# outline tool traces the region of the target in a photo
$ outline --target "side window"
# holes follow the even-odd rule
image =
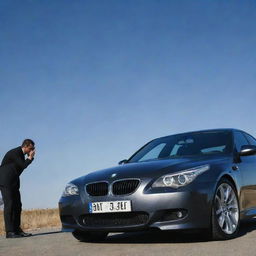
[[[180,147],[181,149],[182,145],[175,144],[170,154],[170,156],[174,156],[178,154],[177,153]]]
[[[241,146],[246,145],[248,145],[248,142],[244,135],[240,132],[235,131],[234,134],[234,139],[236,148],[238,152],[241,150]]]
[[[256,139],[251,136],[248,134],[244,134],[251,145],[252,145],[256,146]]]
[[[163,149],[166,145],[166,143],[163,143],[159,144],[152,149],[138,161],[144,161],[153,159],[157,159],[159,155]]]

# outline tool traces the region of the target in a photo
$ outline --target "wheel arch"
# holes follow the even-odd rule
[[[233,177],[230,175],[226,173],[225,173],[218,178],[216,183],[215,184],[214,190],[212,194],[211,201],[211,208],[212,208],[214,200],[214,198],[219,182],[223,179],[225,179],[232,183],[232,184],[234,187],[236,191],[237,196],[239,201],[239,205],[240,207],[240,202],[239,189],[240,189],[235,181],[234,177]]]
[[[239,192],[239,190],[234,178],[230,175],[226,174],[225,174],[221,176],[216,184],[215,191],[216,191],[218,183],[223,179],[227,179],[228,181],[232,183],[232,184],[236,190],[237,195],[239,198],[238,190]]]

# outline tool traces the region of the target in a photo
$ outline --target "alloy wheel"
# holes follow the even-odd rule
[[[220,228],[225,234],[230,235],[236,232],[238,226],[239,220],[239,210],[238,201],[236,195],[236,193],[232,187],[232,186],[226,183],[222,183],[218,188],[215,195],[215,206],[214,204],[215,215]]]

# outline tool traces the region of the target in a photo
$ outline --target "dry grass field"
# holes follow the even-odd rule
[[[61,222],[60,222],[58,209],[34,209],[32,210],[23,210],[22,213],[22,218],[21,222],[22,222],[21,226],[24,231],[40,229],[41,228],[48,228],[55,227],[60,228],[61,226]],[[0,210],[0,235],[1,235],[5,233],[3,216],[3,212],[4,211]]]

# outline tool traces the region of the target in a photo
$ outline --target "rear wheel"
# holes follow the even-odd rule
[[[108,233],[106,232],[86,232],[78,230],[76,230],[72,232],[73,236],[78,240],[82,242],[97,242],[102,241],[107,237]]]
[[[212,238],[216,240],[220,240],[229,239],[236,237],[238,233],[239,229],[240,222],[239,203],[236,190],[234,186],[230,181],[226,179],[222,179],[218,184],[214,197],[212,209]]]

